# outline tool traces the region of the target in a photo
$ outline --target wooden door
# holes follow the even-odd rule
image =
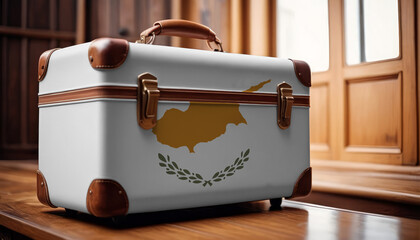
[[[313,169],[312,187],[313,191],[352,195],[410,204],[420,204],[420,190],[419,186],[420,168],[418,160],[419,133],[418,124],[419,109],[418,102],[418,63],[415,55],[418,50],[418,31],[416,43],[416,23],[419,30],[419,22],[415,13],[420,11],[418,3],[416,10],[414,0],[296,0],[292,2],[285,0],[277,0],[278,6],[277,16],[280,20],[286,16],[286,21],[278,21],[277,36],[278,55],[282,50],[299,49],[301,58],[310,62],[314,70],[312,76],[310,120],[311,165]],[[283,39],[282,25],[288,34],[298,33],[295,38]],[[358,20],[357,24],[350,25],[352,20]],[[287,16],[293,16],[292,21],[288,21]],[[369,52],[376,48],[374,56]],[[373,34],[375,41],[369,42]],[[291,55],[283,57],[299,58]],[[358,31],[349,31],[355,27]],[[296,44],[290,46],[284,42]],[[305,24],[298,27],[299,22]],[[326,16],[325,21],[319,21]],[[355,11],[352,16],[351,9]]]
[[[397,37],[399,44],[399,54],[395,57],[378,61],[364,62],[349,65],[346,60],[346,47],[349,43],[345,30],[345,10],[344,1],[329,0],[330,66],[328,71],[313,74],[313,86],[311,90],[311,154],[314,159],[328,159],[358,162],[366,162],[401,165],[414,165],[418,164],[417,123],[416,71],[415,44],[415,15],[414,1],[410,0],[396,1],[396,6],[398,25]]]

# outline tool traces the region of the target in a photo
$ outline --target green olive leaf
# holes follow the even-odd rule
[[[161,154],[159,152],[158,156],[161,161],[166,162],[166,161],[165,157]]]
[[[174,162],[172,162],[172,165],[177,169],[179,169],[178,165]],[[169,160],[169,155],[168,158]]]
[[[247,149],[245,152],[243,157],[249,156],[248,155],[250,151],[250,149]]]
[[[161,153],[158,153],[158,158],[163,162],[159,162],[159,166],[160,166],[166,169],[166,173],[170,175],[175,175],[180,180],[188,180],[188,182],[196,184],[202,184],[203,187],[212,186],[214,182],[219,182],[223,180],[227,177],[233,176],[237,170],[244,168],[244,163],[248,161],[249,157],[250,149],[248,148],[245,152],[241,152],[241,157],[235,159],[234,163],[225,167],[223,171],[216,172],[210,180],[204,180],[201,174],[196,173],[188,171],[190,170],[180,168],[176,162],[171,162],[169,154],[166,159]]]

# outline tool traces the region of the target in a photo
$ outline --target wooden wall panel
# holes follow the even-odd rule
[[[5,66],[3,73],[4,75],[2,82],[3,82],[4,92],[3,91],[4,100],[7,103],[4,107],[2,117],[5,122],[5,128],[3,128],[4,138],[4,143],[7,143],[8,145],[19,144],[21,141],[21,116],[20,107],[22,103],[20,92],[21,87],[20,74],[21,63],[20,59],[21,49],[21,40],[18,38],[8,38],[4,43],[4,51],[7,54]]]
[[[310,123],[310,136],[311,150],[328,150],[329,146],[329,90],[327,84],[320,84],[318,85],[313,85],[310,90],[311,100]]]
[[[56,30],[64,31],[68,31],[72,32],[76,31],[76,15],[74,14],[76,11],[76,1],[74,0],[61,0],[57,1],[57,11],[54,13],[57,14],[57,28]]]
[[[360,146],[378,148],[394,147],[400,152],[402,130],[401,121],[402,117],[401,84],[399,75],[370,80],[352,81],[347,83],[347,146]]]
[[[58,46],[62,47],[74,45],[76,36],[75,32],[76,20],[76,0],[39,0],[35,1],[29,0],[1,0],[0,17],[1,61],[0,84],[0,111],[1,115],[0,122],[0,159],[37,159],[38,129],[38,117],[37,96],[38,92],[37,65],[40,54],[45,51]]]
[[[27,9],[27,25],[29,28],[44,29],[49,29],[50,25],[50,4],[48,0],[40,0],[34,1],[28,0],[30,1],[27,1],[28,6]]]
[[[57,47],[62,48],[74,45],[74,41],[66,40],[61,40],[57,42]]]
[[[10,1],[6,1],[4,0],[2,3],[3,7],[4,5],[4,10],[10,13],[14,13],[12,14],[4,14],[3,17],[3,25],[13,26],[16,27],[20,27],[22,23],[21,22],[21,9],[22,1],[20,0]]]
[[[170,18],[171,13],[170,8],[171,4],[170,0],[146,0],[142,1],[130,0],[124,0],[120,1],[114,0],[93,0],[89,2],[89,7],[88,40],[92,40],[101,37],[108,37],[123,38],[133,42],[139,38],[140,32],[153,25],[154,22],[158,20]],[[170,45],[169,37],[161,36],[156,39],[155,44],[164,45]]]

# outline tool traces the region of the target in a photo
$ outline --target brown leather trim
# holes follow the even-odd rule
[[[51,202],[49,196],[48,186],[45,178],[40,170],[37,170],[37,196],[39,201],[43,204],[50,207],[55,208],[57,208]]]
[[[39,59],[38,66],[38,82],[42,81],[44,78],[46,74],[48,68],[49,62],[49,60],[53,52],[61,48],[54,48],[56,49],[51,49],[46,51],[42,53]]]
[[[69,102],[101,98],[110,98],[133,99],[137,99],[137,87],[129,87],[107,86],[99,86],[97,87],[92,87],[67,91],[48,94],[42,95],[39,96],[39,105],[58,103]]]
[[[207,102],[232,103],[258,104],[277,105],[278,98],[276,93],[252,93],[246,92],[224,91],[191,90],[189,89],[175,89],[159,88],[160,94],[159,100],[178,101]],[[97,87],[93,87],[54,93],[42,95],[39,96],[39,105],[76,101],[100,98],[137,99],[137,87],[104,86],[99,86]],[[300,106],[309,107],[309,96],[294,95],[294,106]]]
[[[89,47],[88,54],[89,61],[92,67],[96,69],[111,69],[116,68],[123,64],[128,54],[129,49],[129,45],[128,41],[124,39],[104,38],[100,38],[95,40],[91,43]]]
[[[235,103],[254,104],[277,105],[278,98],[277,94],[271,93],[252,93],[246,92],[224,91],[195,90],[187,89],[163,89],[159,88],[160,92],[160,96],[159,100],[180,101],[205,102]],[[294,106],[309,106],[309,96],[304,96],[294,95],[295,101]]]
[[[87,210],[93,215],[97,217],[109,217],[126,215],[129,207],[129,203],[127,195],[123,187],[117,182],[113,180],[105,179],[94,179],[91,183],[88,190],[86,198],[86,202]]]
[[[304,61],[290,59],[293,63],[296,76],[304,86],[309,87],[311,87],[311,73],[310,66]]]
[[[215,32],[206,26],[195,22],[185,20],[177,19],[166,19],[168,20],[163,20],[155,22],[153,26],[143,31],[140,35],[146,37],[150,36],[154,33],[156,35],[164,35],[184,37],[203,39],[210,41],[214,41],[221,42],[217,38]]]
[[[312,185],[312,168],[310,167],[303,171],[296,182],[294,186],[293,192],[291,196],[286,198],[288,199],[306,196],[310,194]]]

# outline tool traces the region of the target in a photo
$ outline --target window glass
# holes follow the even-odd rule
[[[345,0],[344,8],[345,14],[345,32],[346,54],[346,61],[348,65],[394,58],[399,57],[399,31],[398,8],[398,0]]]
[[[329,37],[328,14],[328,0],[277,0],[277,56],[283,58],[289,58],[303,60],[308,62],[313,72],[329,70]]]

